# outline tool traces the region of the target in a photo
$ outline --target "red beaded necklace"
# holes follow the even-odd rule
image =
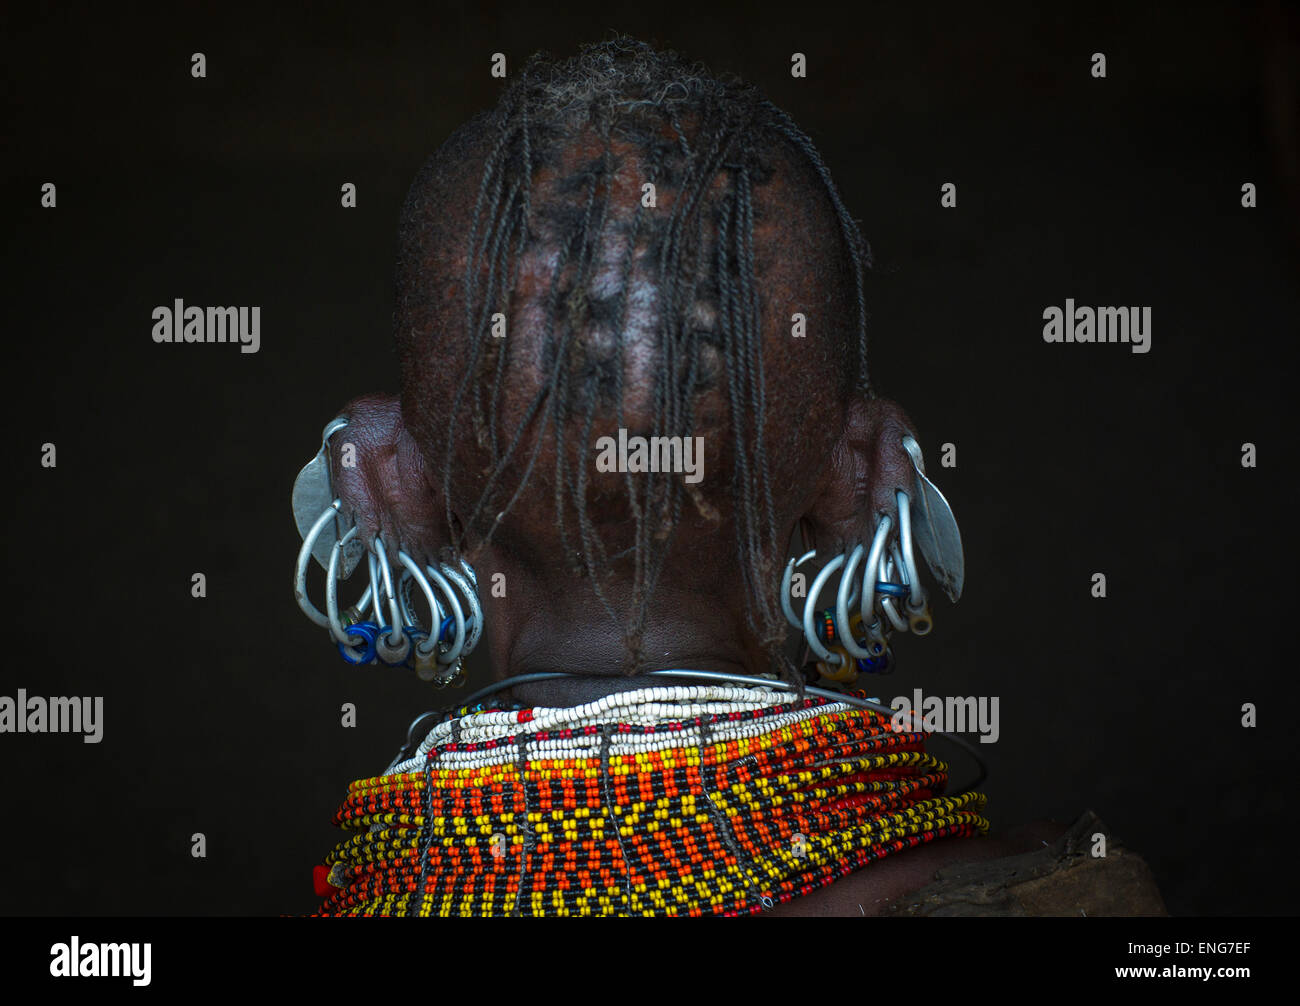
[[[896,731],[881,713],[818,697],[789,702],[763,689],[694,686],[643,689],[569,709],[486,710],[452,718],[435,727],[415,757],[384,776],[354,782],[335,822],[352,833],[316,871],[321,915],[735,915],[755,913],[819,888],[878,859],[936,839],[985,833],[984,795],[970,792],[947,796],[948,766],[924,750],[925,733]]]

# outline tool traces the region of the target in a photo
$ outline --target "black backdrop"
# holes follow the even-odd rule
[[[397,387],[389,330],[397,208],[421,160],[502,86],[488,74],[490,53],[506,52],[512,69],[539,47],[565,54],[618,28],[758,82],[817,142],[877,256],[870,294],[873,369],[880,389],[912,413],[933,466],[943,441],[957,444],[958,467],[937,472],[967,539],[967,594],[956,608],[941,602],[933,635],[899,645],[904,664],[886,691],[1000,696],[1002,739],[988,747],[990,815],[998,826],[1093,809],[1151,864],[1173,913],[1225,914],[1289,912],[1297,885],[1283,863],[1298,819],[1289,799],[1294,679],[1290,517],[1294,504],[1291,345],[1297,334],[1296,32],[1278,7],[1179,6],[1167,14],[1116,4],[1016,5],[990,10],[753,3],[733,9],[602,2],[553,11],[525,2],[300,13],[173,12],[155,18],[79,9],[4,16],[9,128],[5,128],[6,648],[0,694],[103,695],[103,743],[62,735],[0,735],[5,799],[3,913],[282,913],[312,909],[310,871],[337,838],[328,821],[349,780],[382,769],[429,692],[395,671],[347,668],[294,606],[289,575],[297,544],[288,489],[338,405],[358,393]],[[262,350],[153,344],[150,311],[178,296],[193,304],[261,305]],[[1042,310],[1069,297],[1084,305],[1151,305],[1153,349],[1044,344]],[[808,79],[790,78],[791,52],[807,54]],[[957,183],[958,208],[940,208],[939,186]],[[1242,702],[1258,704],[1259,727],[1240,726]],[[344,181],[358,185],[357,209],[339,207]],[[1090,597],[1090,576],[1107,573],[1109,597]],[[1259,468],[1241,467],[1244,441],[1258,444]],[[340,727],[340,704],[357,704],[357,728]],[[1259,208],[1240,206],[1245,181],[1258,185]],[[42,443],[57,444],[57,468],[40,467]],[[207,79],[189,75],[194,51],[207,55]],[[194,571],[206,573],[208,597],[190,597]],[[39,206],[45,181],[57,184],[57,208]],[[1094,51],[1107,55],[1106,79],[1089,75]],[[207,858],[191,857],[193,833],[206,835]]]

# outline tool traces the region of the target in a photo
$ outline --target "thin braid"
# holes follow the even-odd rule
[[[468,240],[468,253],[466,259],[465,298],[465,315],[466,333],[472,347],[472,357],[458,385],[448,416],[443,477],[443,491],[445,503],[447,527],[451,529],[456,526],[452,512],[450,486],[455,434],[461,405],[477,372],[478,359],[483,347],[479,332],[474,325],[474,302],[478,284],[477,237],[483,205],[489,187],[504,156],[509,133],[509,103],[498,117],[498,134],[486,161],[484,175],[480,184]],[[463,541],[453,541],[453,548],[458,552],[463,549]]]
[[[586,507],[587,465],[579,462],[577,484],[573,494],[583,555],[587,562],[588,572],[594,582],[599,582],[599,567],[607,566],[608,558],[604,545],[596,531]],[[583,397],[587,402],[578,457],[585,459],[590,446],[590,434],[594,424],[597,401],[595,384],[597,375],[589,373],[583,387]],[[601,203],[599,221],[596,228],[597,236],[602,232],[609,208],[611,187],[609,180],[612,173],[612,155],[609,135],[606,131],[599,176],[595,183],[604,182],[604,197]],[[595,259],[597,243],[593,241],[580,282],[582,290],[586,288]]]
[[[514,289],[528,236],[531,218],[532,178],[534,168],[527,100],[519,103],[521,122],[519,131],[522,143],[521,198],[522,204],[517,219],[518,243],[515,249],[509,278],[501,305],[503,312],[507,311],[509,293]],[[500,340],[490,405],[491,419],[490,430],[493,465],[500,463],[499,422],[501,395],[510,341],[508,337]],[[524,69],[524,81],[528,82],[532,62]]]
[[[555,377],[561,354],[557,354],[556,361],[547,380],[538,391],[516,430],[500,461],[490,474],[467,522],[469,528],[477,527],[484,509],[490,501],[492,492],[497,481],[505,471],[514,452],[522,440],[524,432],[535,416],[542,403],[547,402],[541,425],[545,427],[547,418],[555,404]],[[548,294],[547,329],[543,336],[548,344],[554,335],[554,303],[558,295],[559,279],[568,261],[568,248],[564,246],[557,257]],[[486,533],[480,548],[488,543],[495,528],[507,511],[503,509]],[[511,501],[517,500],[525,485],[522,481]],[[538,436],[534,454],[540,450],[542,437]],[[531,473],[533,467],[531,461],[526,472]],[[449,483],[450,469],[444,474]]]
[[[472,308],[479,289],[483,289],[481,310],[467,317],[470,332],[483,332],[493,305],[493,292],[498,279],[498,254],[502,234],[505,228],[509,196],[502,202],[507,178],[503,169],[509,138],[509,123],[503,123],[502,136],[499,140],[484,181],[491,177],[491,187],[481,185],[471,240],[481,235],[482,245],[477,249],[471,244],[470,263],[481,257],[482,261],[467,279],[466,309]],[[486,421],[481,397],[476,388],[483,351],[488,348],[485,340],[476,339],[473,354],[465,376],[472,378],[466,389],[471,398],[473,422],[476,434],[483,429]],[[480,274],[486,266],[486,287]],[[485,218],[485,226],[479,226],[480,217]]]
[[[599,178],[599,172],[590,172],[582,226],[575,239],[578,253],[577,272],[565,304],[566,332],[563,350],[559,353],[556,374],[557,402],[564,403],[564,407],[551,410],[556,450],[554,491],[557,522],[561,538],[561,547],[568,556],[568,536],[564,518],[568,463],[565,433],[570,418],[567,393],[570,377],[568,351],[572,338],[585,322],[585,302],[588,271],[595,244],[591,234],[591,224]],[[574,317],[575,303],[581,307],[582,316]],[[590,558],[583,555],[584,565]]]
[[[767,585],[771,580],[771,567],[774,563],[777,544],[775,525],[775,508],[771,489],[764,433],[766,410],[761,323],[756,289],[751,289],[747,307],[750,317],[749,333],[752,343],[748,357],[752,359],[750,388],[756,417],[754,434],[757,484],[764,496],[764,515],[767,528],[766,546],[754,554],[757,561],[756,572],[760,585]],[[752,187],[748,172],[742,172],[739,183],[743,195],[741,205],[744,218],[742,246],[742,274],[749,283],[755,274],[753,243],[753,220]],[[762,602],[765,618],[770,615],[770,600],[765,590]]]
[[[496,465],[500,460],[500,446],[499,419],[501,396],[510,342],[509,338],[497,339],[496,357],[489,409],[489,433],[492,463]],[[515,228],[519,233],[519,242],[512,260],[510,275],[503,291],[503,300],[515,286],[527,226],[525,218],[522,214],[516,219]],[[499,306],[506,307],[504,302]]]
[[[753,555],[753,544],[749,539],[750,520],[748,458],[744,437],[744,411],[738,367],[727,367],[728,393],[732,416],[735,496],[739,504],[736,525],[737,544],[745,586],[746,605],[752,616],[754,582],[751,562],[747,557]],[[735,194],[720,206],[718,222],[718,280],[720,288],[720,321],[732,358],[737,355],[735,348],[738,335],[737,304],[740,294],[733,286],[730,247]]]

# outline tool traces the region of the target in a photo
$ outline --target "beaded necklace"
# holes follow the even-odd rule
[[[943,837],[982,834],[988,830],[982,793],[945,794],[949,766],[924,750],[925,733],[896,731],[881,713],[818,697],[786,702],[768,689],[706,685],[649,688],[612,695],[578,707],[461,711],[433,728],[413,756],[381,776],[353,782],[334,822],[354,834],[339,844],[315,873],[321,915],[561,916],[753,914],[817,889],[878,859]]]

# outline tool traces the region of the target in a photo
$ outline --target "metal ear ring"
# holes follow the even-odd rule
[[[364,610],[373,593],[372,586],[367,586],[366,590],[355,606],[348,610],[349,617],[346,622],[340,614],[338,598],[339,559],[344,549],[356,536],[358,529],[354,526],[348,530],[331,551],[326,573],[326,600],[330,634],[344,658],[353,663],[368,663],[374,656],[375,634],[359,630],[353,623],[361,620],[350,616],[355,611]],[[363,646],[363,653],[357,653],[355,646]]]
[[[909,592],[906,604],[909,627],[914,634],[927,635],[932,626],[927,597],[922,587],[913,552],[913,523],[911,517],[911,507],[908,495],[900,490],[897,495],[900,518],[900,533],[901,561]]]
[[[795,569],[816,556],[816,550],[810,550],[798,559],[790,558],[785,569],[782,582],[781,597],[782,611],[791,627],[799,630],[803,630],[803,620],[794,613],[791,603],[791,593],[793,574]]]
[[[336,499],[330,505],[309,527],[305,534],[296,562],[294,587],[295,597],[301,609],[308,618],[323,628],[330,628],[331,624],[329,617],[318,610],[307,595],[306,582],[306,569],[313,555],[314,546],[326,524],[338,517],[342,501]]]
[[[821,641],[818,630],[814,624],[814,619],[817,614],[816,603],[822,588],[830,576],[845,563],[845,556],[841,554],[830,560],[816,576],[805,600],[802,625],[805,637],[810,647],[823,663],[832,668],[838,668],[846,663],[847,659],[844,655],[830,651]],[[837,641],[833,628],[828,634],[823,627],[822,632]]]
[[[445,563],[440,564],[441,572],[460,589],[470,610],[467,620],[467,637],[464,644],[463,654],[467,655],[475,649],[481,637],[483,629],[483,612],[477,592],[477,580],[474,569],[461,557],[458,561],[459,570]]]
[[[836,596],[835,617],[835,629],[841,644],[850,656],[857,658],[868,658],[873,655],[867,650],[861,647],[855,642],[853,628],[848,613],[850,604],[849,591],[854,584],[854,576],[865,551],[863,545],[857,544],[843,561],[843,568]]]
[[[405,551],[399,550],[398,557],[404,568],[402,579],[403,584],[417,584],[423,592],[430,609],[430,631],[426,632],[412,604],[402,597],[404,623],[425,635],[415,647],[414,659],[417,669],[424,663],[430,665],[436,662],[440,632],[443,620],[442,610],[436,595],[425,574]]]
[[[907,632],[910,624],[898,612],[893,595],[889,592],[881,591],[880,606],[894,631]],[[902,570],[902,564],[896,559],[897,545],[891,549],[891,554],[882,558],[879,576],[881,582],[892,586],[895,570]],[[898,596],[900,600],[908,593],[908,585],[905,580],[899,586]]]
[[[893,519],[889,514],[883,514],[878,519],[863,574],[859,614],[868,634],[871,658],[883,658],[888,652],[888,641],[877,611],[877,599],[881,594],[881,588],[887,585],[888,578],[879,575],[881,559],[884,554],[890,532],[893,526]]]
[[[382,579],[383,596],[387,604],[388,622],[381,625],[381,631],[376,642],[376,654],[380,661],[389,666],[404,666],[411,649],[411,640],[409,631],[417,627],[405,623],[386,547],[380,534],[376,534],[372,546]]]
[[[438,685],[448,684],[456,680],[462,668],[461,658],[466,636],[466,622],[463,610],[451,584],[441,571],[431,566],[426,566],[424,572],[427,578],[441,592],[443,600],[440,611],[450,613],[441,615],[439,624],[432,633],[439,641],[440,645],[432,662],[426,659],[416,664],[417,674],[423,679],[432,681]]]

